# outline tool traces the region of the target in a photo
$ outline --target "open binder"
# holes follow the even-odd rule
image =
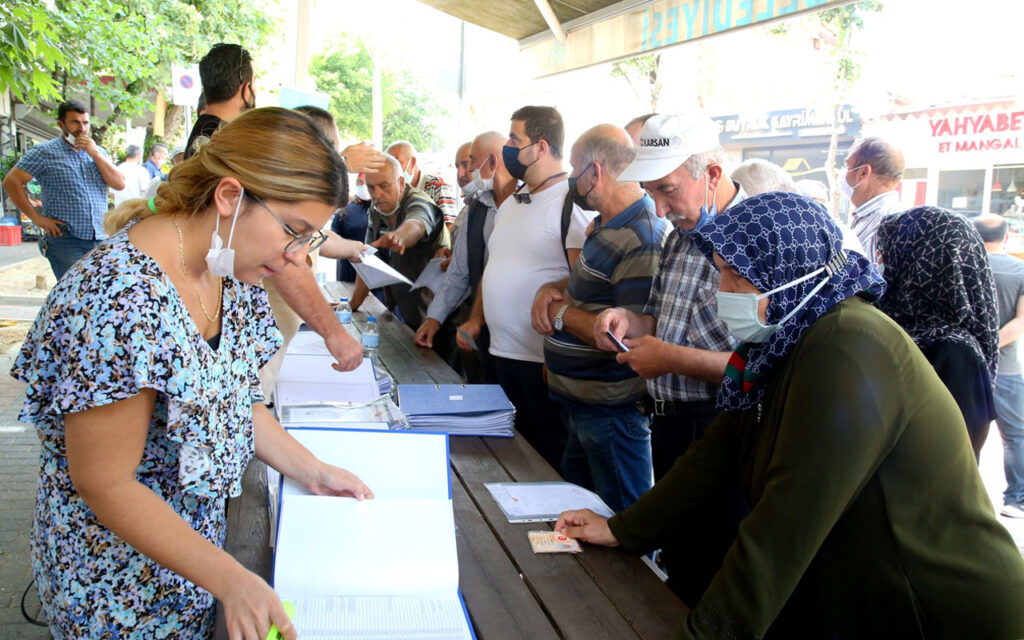
[[[289,428],[289,432],[320,459],[356,473],[374,491],[375,499],[362,502],[347,498],[312,495],[287,478],[280,485],[273,585],[280,596],[296,605],[294,621],[301,637],[402,640],[413,637],[464,640],[475,638],[458,585],[458,566],[448,458],[448,443],[446,435],[309,428]]]

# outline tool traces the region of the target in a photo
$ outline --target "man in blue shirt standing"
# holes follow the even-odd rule
[[[165,179],[166,175],[161,168],[166,161],[168,154],[168,146],[162,143],[156,143],[151,147],[149,159],[142,165],[148,172],[151,180],[158,177]]]
[[[40,250],[47,258],[58,280],[79,259],[106,237],[103,228],[103,219],[108,209],[108,187],[119,191],[125,187],[125,177],[111,162],[106,152],[89,137],[89,111],[80,101],[66,101],[59,106],[58,123],[61,133],[60,137],[36,145],[27,151],[3,181],[3,187],[21,212],[46,233],[40,244]],[[29,201],[24,185],[35,177],[41,186],[42,214],[38,213]]]

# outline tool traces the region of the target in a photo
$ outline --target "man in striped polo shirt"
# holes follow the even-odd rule
[[[569,434],[561,466],[565,479],[596,491],[615,512],[625,508],[653,485],[649,417],[636,402],[646,393],[646,382],[626,365],[616,362],[614,354],[594,347],[594,327],[600,311],[616,306],[639,313],[646,303],[669,224],[655,215],[654,204],[636,182],[618,182],[618,176],[636,156],[632,141],[624,129],[608,124],[595,127],[581,136],[571,151],[574,197],[578,206],[600,213],[568,279],[542,286],[536,296],[532,311],[533,328],[545,336],[544,352],[549,392],[558,405]]]
[[[72,100],[62,103],[58,110],[59,137],[36,145],[27,151],[4,179],[3,186],[19,210],[47,234],[39,243],[40,250],[47,258],[58,281],[74,263],[107,237],[103,230],[103,219],[108,209],[108,187],[120,191],[126,187],[126,178],[111,162],[106,151],[99,147],[89,134],[90,127],[89,112],[84,103]],[[29,201],[24,185],[35,177],[41,186],[42,214],[38,213]]]

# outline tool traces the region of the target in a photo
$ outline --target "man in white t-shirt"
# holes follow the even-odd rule
[[[124,188],[114,192],[114,203],[116,207],[128,199],[141,198],[146,191],[150,181],[149,173],[142,165],[142,148],[137,145],[128,145],[125,161],[116,167],[124,176],[126,183]]]
[[[502,151],[505,166],[511,175],[524,183],[498,209],[495,226],[487,245],[489,257],[481,283],[483,318],[490,332],[490,353],[493,357],[499,382],[517,410],[516,428],[554,468],[559,469],[566,439],[566,429],[560,420],[558,408],[549,397],[543,371],[544,363],[543,337],[532,329],[531,310],[534,296],[542,284],[567,278],[583,246],[585,229],[595,214],[573,205],[564,244],[562,234],[562,211],[569,191],[566,173],[562,167],[563,121],[557,110],[551,107],[526,106],[512,114],[509,139]],[[480,329],[480,319],[473,318],[460,328],[475,338]]]

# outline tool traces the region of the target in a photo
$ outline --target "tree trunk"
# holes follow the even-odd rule
[[[184,121],[185,113],[185,107],[181,105],[168,104],[165,114],[164,127],[165,135],[160,140],[165,142],[176,139],[179,130],[190,125]]]

